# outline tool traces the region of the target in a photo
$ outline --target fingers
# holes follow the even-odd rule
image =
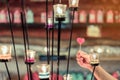
[[[76,57],[81,57],[88,58],[90,56],[88,54],[82,51],[78,51],[76,55]]]
[[[86,53],[82,51],[78,51],[78,53],[76,55],[76,59],[80,64],[81,62],[81,64],[85,62],[85,63],[89,63],[90,61],[89,55]]]
[[[78,64],[81,65],[84,63],[82,62],[83,60],[83,58],[76,58]]]

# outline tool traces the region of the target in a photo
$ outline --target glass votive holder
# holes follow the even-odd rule
[[[39,64],[41,65],[37,65],[39,77],[40,80],[49,80],[50,78],[50,65],[48,64]]]
[[[52,18],[48,18],[48,24],[46,25],[48,29],[54,28],[53,27],[53,19]]]
[[[33,50],[27,50],[26,52],[25,59],[25,63],[32,64],[35,62],[35,56],[36,52]]]
[[[67,5],[61,4],[57,4],[53,6],[54,10],[54,13],[56,21],[64,21],[65,20],[65,16]]]
[[[99,54],[94,52],[90,54],[90,64],[94,66],[100,65],[99,64]]]
[[[64,76],[63,74],[63,79],[66,80],[72,80],[72,76],[69,74],[65,74]]]
[[[11,46],[9,45],[1,45],[0,48],[0,61],[8,61],[12,58],[11,55]]]
[[[69,8],[73,10],[77,10],[77,9],[79,5],[79,0],[69,0]]]

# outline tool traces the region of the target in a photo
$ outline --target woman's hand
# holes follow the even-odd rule
[[[77,55],[76,53],[76,58],[77,62],[81,67],[89,69],[91,71],[93,68],[90,63],[90,58],[88,54],[82,51],[78,51]]]

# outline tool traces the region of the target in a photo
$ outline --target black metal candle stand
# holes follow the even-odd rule
[[[0,62],[7,62],[11,61],[11,59],[0,59]]]
[[[90,64],[93,66],[98,66],[99,64],[100,63],[96,64]]]
[[[62,18],[56,18],[56,21],[65,21],[65,17],[60,17]]]
[[[25,61],[25,64],[28,65],[32,65],[36,62],[29,62]]]
[[[33,80],[32,72],[31,67],[34,63],[35,62],[25,62],[26,66],[27,64],[28,70],[28,80]]]
[[[11,59],[0,59],[0,62],[4,63],[8,74],[9,80],[11,80],[11,78],[9,70],[7,64],[7,62],[11,61]]]
[[[91,78],[91,80],[93,80],[95,69],[99,64],[99,63],[95,64],[90,64],[93,66],[93,70]]]
[[[78,9],[78,7],[70,7],[69,10],[72,11],[77,11]]]

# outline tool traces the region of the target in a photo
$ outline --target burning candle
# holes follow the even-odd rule
[[[25,55],[25,62],[28,63],[34,63],[35,61],[35,54],[36,52],[32,50],[27,50],[27,58]]]
[[[48,18],[48,26],[46,27],[50,28],[48,29],[53,28],[53,19],[52,18]]]
[[[11,58],[11,46],[7,45],[3,45],[1,46],[0,47],[0,60],[10,60]]]
[[[66,74],[63,76],[64,80],[72,80],[72,76],[69,74],[66,75]]]
[[[99,54],[97,53],[94,53],[90,54],[90,61],[91,65],[98,65],[99,63]]]
[[[53,6],[54,8],[55,18],[58,19],[64,19],[65,18],[65,14],[67,5],[59,4],[57,4]]]
[[[50,65],[46,64],[41,64],[36,67],[38,67],[38,71],[40,80],[49,80],[50,74]]]
[[[78,8],[79,0],[69,0],[69,7],[73,9],[76,8],[77,9]]]

